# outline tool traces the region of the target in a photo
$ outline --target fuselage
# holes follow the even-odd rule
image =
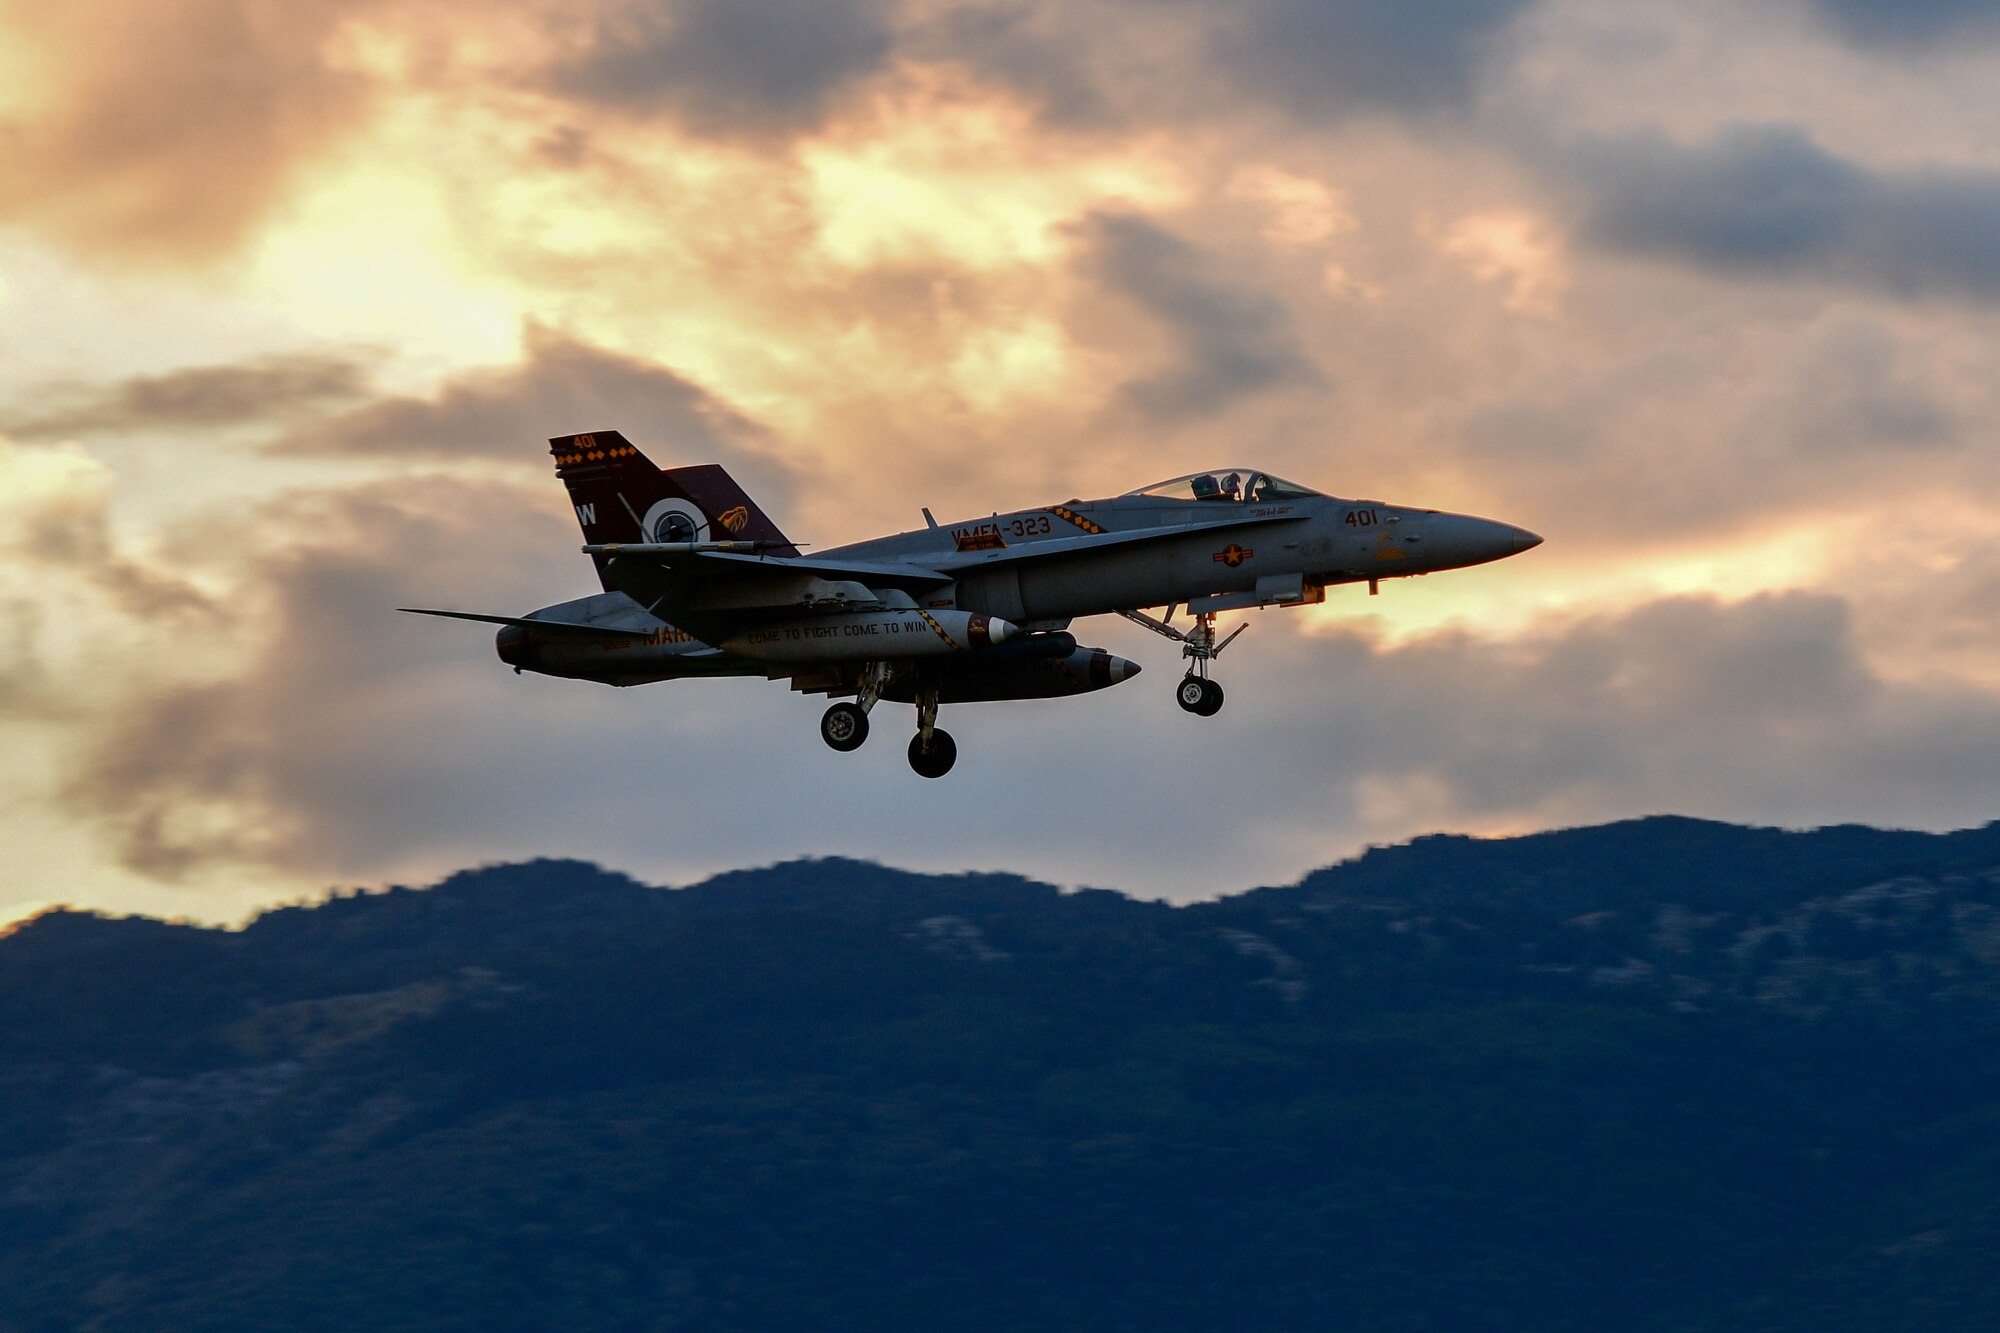
[[[1238,605],[1278,605],[1317,600],[1325,587],[1431,573],[1491,562],[1538,545],[1541,538],[1513,525],[1468,515],[1318,495],[1295,496],[1262,503],[1246,500],[1187,501],[1141,494],[993,514],[987,518],[909,531],[828,551],[825,558],[951,566],[957,576],[951,605],[1022,623],[1059,620],[1236,595],[1260,599]],[[1196,528],[1185,535],[1126,545],[1099,545],[1088,538],[1175,526]],[[1075,546],[1064,559],[1021,564],[1006,558],[1042,544]],[[1218,533],[1207,526],[1236,513],[1262,521],[1250,528]]]
[[[923,778],[943,777],[956,763],[956,742],[937,723],[942,705],[1005,700],[1045,700],[1093,693],[1138,675],[1140,663],[1076,641],[1069,628],[1077,619],[1115,613],[1175,643],[1185,671],[1172,692],[1180,710],[1205,719],[1222,709],[1225,691],[1210,669],[1246,626],[1217,634],[1219,612],[1322,602],[1328,587],[1434,573],[1498,560],[1540,544],[1539,536],[1508,524],[1461,514],[1330,496],[1253,468],[1224,468],[1189,474],[1114,497],[1044,505],[950,524],[929,526],[823,551],[802,551],[719,464],[660,469],[618,430],[551,436],[549,448],[603,592],[520,615],[406,606],[413,614],[498,624],[497,655],[514,669],[620,686],[703,676],[763,676],[830,699],[820,721],[821,738],[834,752],[853,752],[868,738],[870,711],[888,700],[916,709],[908,763]]]
[[[921,607],[933,612],[972,613],[1042,632],[1061,629],[1076,618],[1178,604],[1198,613],[1321,601],[1326,587],[1426,574],[1497,560],[1537,545],[1541,538],[1513,525],[1468,515],[1323,495],[1246,468],[1176,479],[1138,492],[1092,501],[1076,500],[898,533],[815,553],[812,560],[935,571],[950,578],[921,593]],[[545,636],[517,626],[500,632],[501,659],[528,670],[628,684],[688,676],[794,674],[779,657],[766,660],[705,641],[658,618],[622,592],[608,592],[541,609],[528,618],[628,631],[630,637],[612,641]]]

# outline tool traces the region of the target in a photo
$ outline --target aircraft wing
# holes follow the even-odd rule
[[[1241,515],[1219,520],[1195,523],[1163,525],[1134,530],[1089,534],[1035,541],[994,550],[955,552],[933,561],[938,570],[953,572],[1091,553],[1111,548],[1208,532],[1218,533],[1250,527],[1303,521],[1305,515],[1290,513],[1261,516]]]
[[[754,625],[830,604],[878,605],[885,594],[896,593],[907,603],[953,581],[953,576],[920,565],[751,553],[717,548],[721,543],[593,544],[584,548],[598,563],[606,586],[621,591],[649,612],[713,645]]]
[[[795,579],[802,575],[832,581],[853,581],[876,587],[892,587],[915,592],[951,583],[952,578],[935,567],[906,564],[757,555],[725,550],[700,549],[689,543],[647,544],[627,543],[584,546],[584,553],[619,560],[636,560],[697,578],[721,580]]]

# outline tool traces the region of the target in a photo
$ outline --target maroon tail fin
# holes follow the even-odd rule
[[[587,544],[698,541],[745,541],[758,543],[777,556],[797,556],[799,552],[720,465],[707,464],[660,470],[617,431],[601,431],[550,439],[558,477],[566,484]]]

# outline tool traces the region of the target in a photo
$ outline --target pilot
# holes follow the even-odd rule
[[[1241,478],[1239,473],[1231,472],[1222,480],[1222,497],[1233,502],[1241,499]]]

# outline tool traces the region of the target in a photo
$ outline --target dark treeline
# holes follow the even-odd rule
[[[846,861],[802,862],[663,891],[575,862],[541,862],[463,873],[439,885],[273,911],[237,932],[54,912],[0,940],[0,1330],[799,1329],[1938,1330],[2000,1327],[2000,825],[1944,836],[1840,828],[1802,834],[1656,819],[1504,841],[1434,837],[1222,902],[1179,908],[997,876],[924,877]]]

